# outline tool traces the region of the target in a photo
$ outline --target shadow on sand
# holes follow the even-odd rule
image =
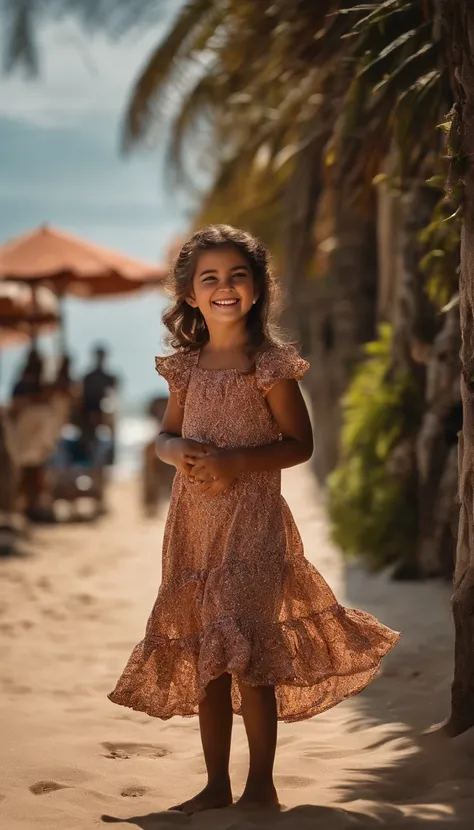
[[[438,582],[393,583],[386,574],[371,576],[361,568],[350,565],[344,569],[344,601],[347,606],[366,610],[394,629],[402,632],[401,641],[386,659],[379,677],[359,696],[353,700],[354,711],[343,727],[347,733],[372,731],[367,747],[358,753],[369,759],[363,770],[356,758],[352,767],[348,756],[341,767],[341,781],[337,784],[338,798],[347,808],[303,805],[277,813],[244,813],[236,808],[209,812],[189,818],[178,813],[161,812],[124,818],[102,815],[103,823],[129,825],[146,830],[160,830],[189,824],[200,830],[243,830],[256,827],[277,828],[284,830],[341,830],[358,827],[368,830],[387,827],[402,830],[444,830],[454,828],[470,830],[474,827],[474,730],[451,741],[440,731],[426,732],[431,725],[444,719],[448,713],[453,654],[453,636],[449,600],[451,586]],[[386,762],[376,765],[377,748],[382,748]]]
[[[302,805],[277,814],[241,812],[234,808],[218,811],[209,811],[192,817],[188,817],[175,813],[160,812],[122,818],[105,815],[101,817],[103,823],[127,825],[145,830],[164,830],[182,826],[191,826],[199,830],[246,830],[252,828],[280,828],[286,830],[348,830],[355,827],[364,830],[379,830],[384,827],[397,828],[408,830],[447,830],[455,827],[465,829],[472,828],[472,818],[460,823],[452,813],[435,808],[431,810],[427,808],[420,815],[405,816],[395,807],[380,807],[374,810],[372,815],[337,808],[309,805]]]

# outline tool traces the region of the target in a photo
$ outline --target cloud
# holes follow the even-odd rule
[[[87,33],[71,20],[45,26],[39,36],[42,66],[40,78],[32,80],[25,79],[18,74],[0,80],[0,115],[46,127],[74,128],[90,122],[92,118],[104,119],[117,118],[123,110],[134,80],[152,50],[159,42],[167,25],[166,20],[143,33],[113,41],[104,35]]]

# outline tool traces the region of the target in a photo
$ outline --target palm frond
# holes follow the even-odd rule
[[[393,14],[397,14],[407,9],[412,9],[420,5],[419,0],[385,0],[385,2],[379,3],[375,3],[373,9],[368,15],[363,17],[353,25],[353,29],[357,31],[372,25],[381,23],[385,21]],[[354,11],[358,11],[358,7],[354,7]]]
[[[408,57],[387,77],[383,79],[375,86],[373,91],[374,95],[384,90],[403,89],[412,84],[416,78],[425,75],[432,70],[433,66],[436,66],[441,53],[441,47],[439,43],[435,42],[429,42],[424,44],[416,53]]]
[[[0,19],[3,31],[2,55],[4,71],[9,73],[18,68],[25,68],[30,75],[39,74],[41,51],[38,47],[38,41],[41,24],[73,17],[88,29],[94,31],[104,31],[113,37],[119,37],[136,29],[145,29],[169,18],[170,0],[124,0],[115,3],[109,0],[31,0],[3,0],[0,4]]]
[[[209,72],[199,79],[187,96],[181,103],[179,113],[173,122],[171,138],[169,144],[167,169],[174,172],[177,177],[177,183],[191,188],[194,186],[193,181],[187,174],[185,163],[185,146],[190,139],[195,147],[197,134],[205,121],[208,125],[216,115],[216,109],[222,105],[225,92],[219,78]]]
[[[403,51],[408,52],[408,55],[413,54],[414,48],[418,47],[421,43],[426,42],[426,36],[430,28],[430,24],[425,24],[422,26],[411,29],[393,40],[372,60],[362,67],[357,74],[358,80],[363,79],[369,82],[384,74],[390,69],[392,60],[399,58],[396,53]]]
[[[160,120],[163,114],[160,109],[172,85],[179,86],[179,83],[187,80],[189,69],[197,55],[193,54],[193,44],[198,32],[206,26],[209,39],[223,18],[223,3],[217,5],[211,0],[189,0],[176,19],[171,29],[157,48],[149,58],[144,68],[135,83],[126,112],[123,130],[123,145],[126,150],[147,136],[151,126]],[[214,21],[214,26],[210,25],[210,21]]]
[[[29,75],[37,75],[38,67],[38,54],[36,44],[34,22],[35,24],[34,10],[31,3],[26,0],[17,0],[17,2],[8,4],[3,9],[4,34],[3,53],[3,68],[5,73],[9,73],[20,63],[26,70]]]

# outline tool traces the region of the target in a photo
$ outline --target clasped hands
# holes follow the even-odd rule
[[[201,491],[211,495],[219,494],[228,488],[240,473],[239,457],[237,452],[232,450],[222,450],[213,445],[187,439],[177,438],[173,447],[174,463],[177,469],[194,483],[199,486]]]

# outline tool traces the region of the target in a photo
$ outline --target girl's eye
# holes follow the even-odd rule
[[[235,274],[234,275],[234,279],[246,279],[248,276],[247,272],[239,272]]]
[[[210,276],[206,276],[202,281],[204,282],[213,281],[217,278],[216,277],[212,275],[208,275]]]

